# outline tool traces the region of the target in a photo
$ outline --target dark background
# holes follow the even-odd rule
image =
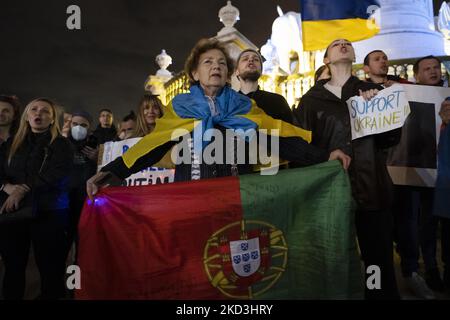
[[[173,57],[173,63],[168,70],[175,72],[181,71],[188,53],[199,38],[215,36],[223,26],[218,17],[219,10],[227,3],[223,0],[160,1],[148,0],[46,0],[36,1],[22,0],[8,1],[2,0],[0,6],[0,37],[2,45],[0,51],[0,93],[15,94],[25,103],[38,96],[47,96],[55,99],[68,110],[82,108],[93,113],[95,119],[100,107],[110,107],[114,112],[117,120],[136,107],[144,88],[144,82],[150,74],[155,74],[159,68],[154,61],[163,48]],[[241,20],[234,26],[259,47],[270,38],[272,24],[277,15],[276,7],[279,3],[284,11],[299,11],[299,0],[236,0],[231,3],[239,9]],[[71,3],[81,7],[82,30],[70,32],[66,27],[66,9]]]
[[[158,68],[154,60],[163,48],[173,57],[173,63],[168,70],[175,72],[181,71],[186,57],[197,40],[203,37],[213,37],[223,27],[218,18],[218,10],[226,4],[226,0],[194,0],[186,1],[164,0],[69,0],[0,0],[0,93],[15,94],[25,103],[38,96],[47,96],[54,99],[68,110],[83,108],[90,111],[96,119],[99,108],[108,107],[114,111],[117,120],[135,108],[143,91],[144,82],[150,74],[155,74]],[[259,48],[270,38],[272,24],[277,15],[276,6],[280,5],[284,12],[300,10],[300,0],[235,0],[231,3],[240,10],[240,19],[235,27]],[[72,3],[81,7],[82,31],[69,31],[66,27],[66,9]],[[440,5],[441,1],[434,1]]]

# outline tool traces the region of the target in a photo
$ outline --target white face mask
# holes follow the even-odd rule
[[[71,128],[71,134],[74,140],[79,141],[84,140],[87,136],[87,129],[79,125]]]

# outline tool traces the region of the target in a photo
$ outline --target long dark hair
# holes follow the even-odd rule
[[[0,102],[4,102],[10,104],[13,108],[13,110],[14,114],[12,123],[10,128],[9,131],[10,136],[12,136],[16,133],[19,126],[21,111],[21,104],[17,96],[11,95],[0,95]]]

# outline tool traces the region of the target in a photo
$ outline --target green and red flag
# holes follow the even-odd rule
[[[249,175],[152,186],[104,188],[94,202],[85,204],[80,223],[79,264],[81,271],[81,289],[76,292],[77,299],[339,299],[363,298],[363,283],[355,236],[350,185],[347,176],[338,162],[334,161],[306,168],[285,170],[273,176]]]

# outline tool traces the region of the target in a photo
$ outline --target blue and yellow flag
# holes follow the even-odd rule
[[[346,39],[350,41],[357,41],[369,38],[373,36],[379,32],[379,27],[375,24],[374,20],[369,18],[374,9],[379,7],[379,0],[374,0],[301,0],[302,20],[302,29],[304,50],[308,51],[325,49],[334,39]]]
[[[187,132],[193,132],[197,125],[202,124],[203,132],[200,133],[202,137],[206,130],[212,128],[216,123],[226,128],[246,130],[252,128],[256,129],[277,130],[279,137],[300,137],[308,142],[311,142],[311,131],[308,131],[281,120],[272,118],[256,105],[256,102],[226,86],[216,98],[216,102],[217,106],[220,111],[218,115],[212,116],[206,99],[203,90],[196,85],[191,87],[189,94],[181,94],[175,97],[165,109],[163,117],[157,119],[155,129],[127,151],[122,157],[126,166],[130,168],[135,164],[138,159],[160,146],[170,141],[175,141]],[[273,136],[277,132],[269,131]]]

